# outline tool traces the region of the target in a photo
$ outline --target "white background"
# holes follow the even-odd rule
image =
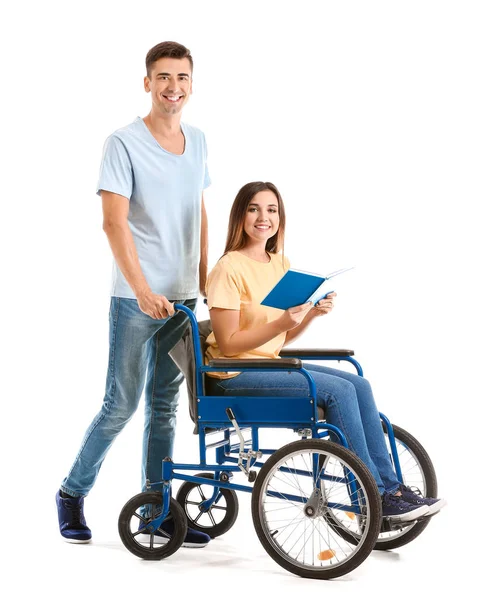
[[[493,3],[473,1],[277,2],[150,2],[28,2],[3,10],[1,44],[3,87],[2,159],[3,407],[2,461],[4,474],[3,538],[15,597],[49,593],[74,598],[183,593],[199,598],[222,594],[267,594],[273,587],[283,598],[335,592],[342,597],[438,595],[481,585],[491,532],[493,484],[485,472],[492,467],[488,441],[493,434],[493,218],[488,215],[494,197],[493,175],[495,120]],[[102,399],[106,372],[108,296],[111,256],[101,225],[101,208],[95,189],[103,141],[112,131],[149,112],[150,100],[143,90],[144,58],[150,46],[171,39],[189,46],[195,60],[193,94],[183,119],[206,131],[212,185],[205,193],[210,226],[210,267],[222,253],[229,210],[237,189],[250,180],[274,181],[285,199],[288,220],[286,251],[294,267],[322,273],[354,264],[355,270],[343,277],[335,311],[310,330],[301,345],[353,348],[372,383],[380,409],[423,441],[436,466],[441,493],[450,503],[419,539],[401,550],[371,556],[360,568],[338,582],[316,582],[299,579],[283,571],[264,553],[252,528],[248,496],[241,497],[240,517],[233,529],[204,550],[180,552],[162,563],[144,563],[124,550],[117,533],[117,516],[125,501],[139,491],[142,409],[117,440],[85,505],[94,540],[90,547],[71,546],[59,541],[53,498]],[[196,462],[198,454],[184,395],[180,406],[175,459]]]

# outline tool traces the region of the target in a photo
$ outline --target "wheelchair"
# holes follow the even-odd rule
[[[424,531],[431,517],[399,524],[382,517],[380,495],[373,477],[362,461],[349,449],[344,434],[336,427],[323,421],[323,411],[316,406],[316,387],[310,373],[304,369],[300,359],[349,361],[362,377],[363,371],[352,350],[282,350],[280,359],[215,359],[204,365],[204,343],[211,330],[210,321],[197,322],[193,311],[177,303],[175,309],[186,313],[191,325],[170,355],[186,377],[189,399],[189,411],[199,439],[199,464],[180,464],[165,456],[162,463],[162,482],[147,482],[147,490],[131,498],[122,509],[118,522],[119,534],[124,545],[131,553],[145,560],[160,560],[175,553],[184,542],[187,526],[206,533],[212,538],[222,535],[235,524],[239,507],[236,492],[252,493],[251,508],[255,531],[266,552],[284,569],[299,576],[317,579],[330,579],[345,575],[360,565],[372,551],[394,549],[409,543]],[[280,370],[298,373],[308,381],[308,395],[301,397],[268,397],[210,396],[205,393],[205,373],[245,370],[262,372]],[[422,496],[437,497],[437,482],[433,465],[425,450],[413,436],[380,413],[391,460],[399,480]],[[300,438],[277,449],[259,448],[259,430],[263,428],[291,428]],[[168,537],[157,535],[165,520],[171,520]],[[170,490],[173,478],[183,482],[174,499]],[[207,462],[207,450],[215,450],[214,464]],[[232,482],[235,473],[247,481],[243,484]]]

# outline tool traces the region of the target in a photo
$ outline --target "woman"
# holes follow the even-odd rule
[[[237,195],[231,210],[225,253],[209,275],[206,288],[213,333],[208,337],[206,358],[277,358],[282,347],[291,342],[303,332],[314,319],[329,313],[333,309],[336,293],[331,293],[314,307],[310,302],[284,311],[260,305],[262,300],[290,267],[283,253],[285,222],[285,211],[280,193],[272,183],[252,182],[243,186]],[[446,504],[444,500],[421,497],[398,481],[390,461],[379,416],[369,382],[360,376],[330,368],[309,364],[303,364],[315,379],[318,405],[324,409],[327,422],[335,425],[343,431],[350,447],[368,467],[375,479],[382,498],[383,515],[393,521],[404,522],[435,514]],[[216,395],[265,396],[282,392],[287,396],[301,396],[307,393],[306,379],[283,372],[266,372],[261,378],[258,372],[209,373],[207,379],[208,394]]]

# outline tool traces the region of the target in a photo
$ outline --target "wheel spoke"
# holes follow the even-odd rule
[[[134,512],[133,515],[134,516],[138,518],[141,522],[146,523],[147,521],[142,515],[137,512]]]

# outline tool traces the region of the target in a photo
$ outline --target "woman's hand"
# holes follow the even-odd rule
[[[325,297],[316,304],[312,309],[314,316],[321,316],[327,314],[333,310],[334,306],[334,299],[337,295],[334,291]]]
[[[298,306],[292,307],[284,311],[283,315],[277,319],[277,324],[282,331],[289,331],[299,326],[310,311],[314,307],[310,301],[306,303]]]

